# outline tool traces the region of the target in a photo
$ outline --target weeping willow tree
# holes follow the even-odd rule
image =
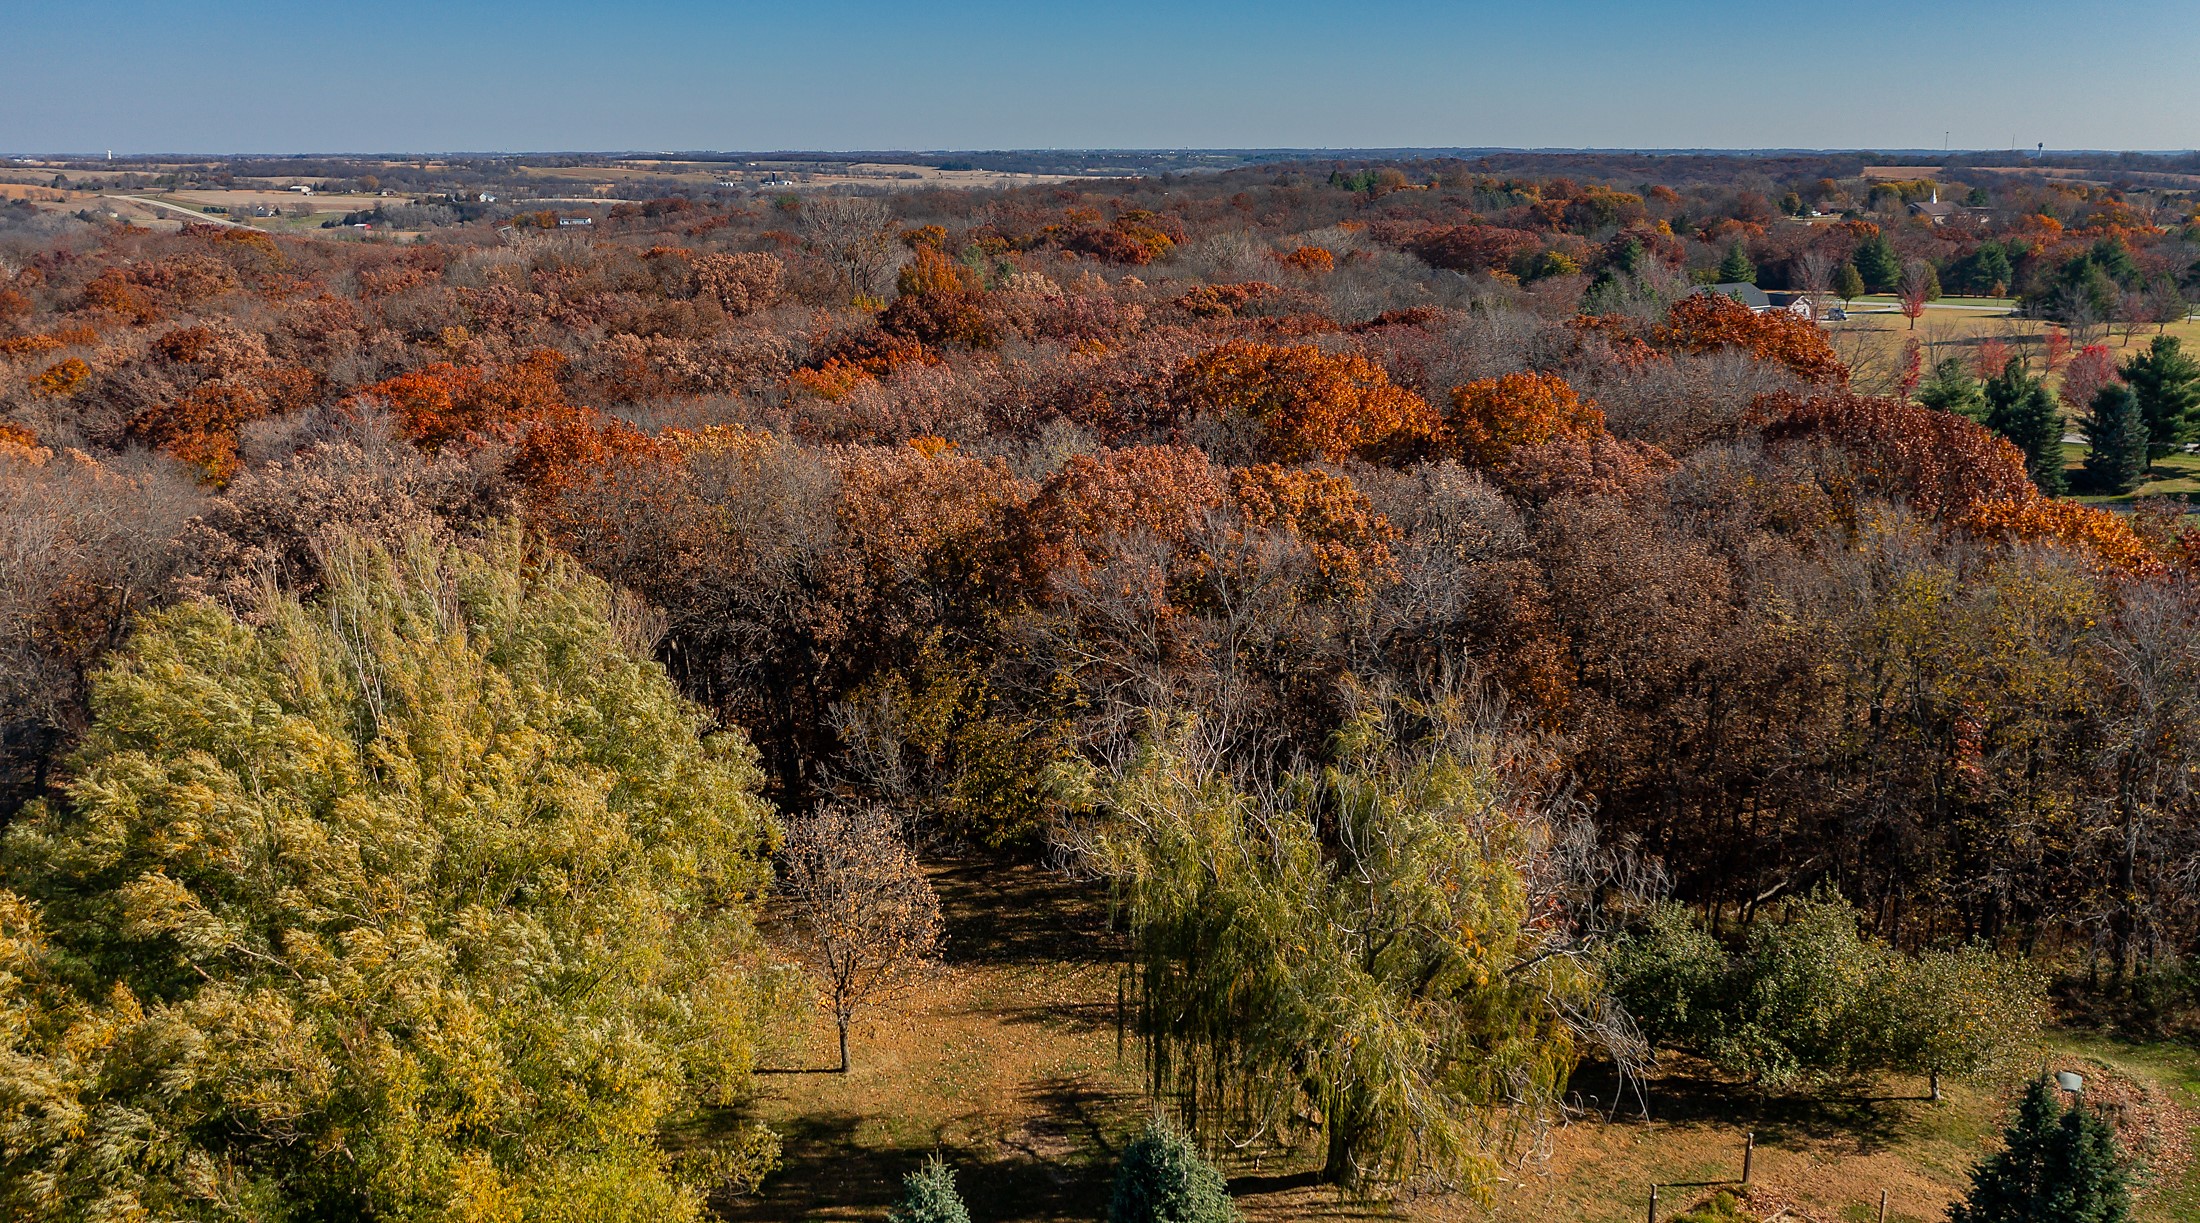
[[[752,917],[776,831],[750,748],[735,735],[717,735],[622,632],[610,590],[510,533],[471,548],[338,546],[315,604],[274,594],[249,622],[209,603],[188,603],[152,616],[93,682],[94,719],[62,801],[34,806],[5,839],[0,914],[0,1214],[55,1220],[674,1220],[699,1218],[707,1184],[682,1173],[658,1137],[682,1111],[745,1089],[764,1003]],[[767,1132],[694,1160],[713,1176],[759,1176],[777,1154]]]
[[[1140,1025],[1152,1088],[1177,1098],[1193,1128],[1207,1137],[1287,1133],[1296,1118],[1311,1118],[1325,1145],[1324,1177],[1352,1189],[1426,1174],[1480,1193],[1489,1188],[1510,1139],[1554,1108],[1577,1058],[1574,1016],[1594,1009],[1595,980],[1565,945],[1549,901],[1546,823],[1505,781],[1499,741],[1443,709],[1419,744],[1400,746],[1382,714],[1362,714],[1341,732],[1333,766],[1292,775],[1263,800],[1192,763],[1187,730],[1153,735],[1105,795],[1104,814],[1080,839],[1085,858],[1114,882],[1130,931]]]

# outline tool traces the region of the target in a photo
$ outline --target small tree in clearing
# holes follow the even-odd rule
[[[1791,282],[1793,287],[1807,296],[1813,321],[1820,317],[1824,300],[1831,292],[1835,276],[1835,263],[1831,256],[1820,250],[1802,252],[1791,264]]]
[[[1107,1217],[1109,1223],[1238,1223],[1240,1217],[1230,1198],[1225,1178],[1203,1155],[1191,1139],[1159,1115],[1150,1122],[1144,1134],[1124,1150],[1114,1181]]]
[[[1915,328],[1917,320],[1925,311],[1927,302],[1938,294],[1931,266],[1921,261],[1912,261],[1904,271],[1899,287],[1900,312],[1907,318],[1911,329]]]
[[[891,812],[877,805],[829,806],[806,818],[789,822],[782,858],[782,885],[796,912],[813,969],[822,979],[837,1028],[841,1073],[849,1070],[848,1026],[857,1007],[890,996],[930,963],[941,939],[942,919],[938,899]]]
[[[1866,287],[1861,275],[1852,262],[1843,262],[1835,269],[1833,281],[1833,291],[1846,305],[1866,292]]]
[[[971,1216],[956,1189],[953,1170],[936,1154],[928,1158],[923,1168],[906,1176],[904,1197],[888,1214],[888,1223],[970,1223]]]

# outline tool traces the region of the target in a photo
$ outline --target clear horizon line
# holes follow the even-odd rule
[[[1929,156],[1951,157],[1998,154],[2049,155],[2120,155],[2154,157],[2189,156],[2200,148],[2156,149],[2089,147],[2051,148],[1931,148],[1891,146],[1728,146],[1706,145],[1635,146],[1381,145],[1347,146],[1124,146],[1073,146],[897,148],[860,147],[681,149],[610,148],[594,149],[533,149],[299,150],[271,151],[159,150],[120,152],[109,150],[7,150],[0,155],[11,160],[45,159],[140,160],[163,158],[276,158],[452,157],[515,158],[554,156],[619,157],[853,155],[863,154],[914,156],[1038,154],[1132,155],[1189,154],[1403,155],[1530,154],[1766,155],[1773,154]]]

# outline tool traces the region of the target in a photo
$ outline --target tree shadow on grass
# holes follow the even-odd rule
[[[1792,1145],[1806,1142],[1851,1144],[1859,1154],[1870,1154],[1896,1145],[1915,1107],[1932,1105],[1921,1096],[1877,1093],[1865,1086],[1832,1086],[1817,1094],[1760,1092],[1749,1085],[1719,1075],[1693,1059],[1674,1059],[1672,1067],[1644,1084],[1650,1120],[1667,1124],[1736,1128],[1754,1132],[1760,1145]],[[1623,1086],[1609,1063],[1589,1062],[1576,1072],[1569,1091],[1617,1124],[1641,1123],[1643,1110],[1632,1085]],[[1622,1101],[1614,1116],[1611,1103],[1616,1097]]]
[[[874,1218],[896,1199],[901,1176],[922,1162],[897,1151],[883,1151],[860,1144],[855,1135],[864,1118],[843,1114],[811,1116],[775,1123],[782,1141],[782,1166],[756,1195],[716,1202],[722,1217],[729,1220],[852,1219]]]
[[[931,874],[947,920],[948,936],[943,955],[949,964],[1083,964],[1112,961],[1117,956],[1118,938],[1108,927],[1105,896],[1096,889],[1039,866],[993,857],[966,857],[936,867]]]
[[[1052,1003],[988,1008],[990,1013],[998,1017],[1003,1024],[1011,1026],[1049,1026],[1075,1032],[1115,1031],[1117,1024],[1117,1013],[1113,1002],[1078,1003],[1065,1001]],[[1135,1035],[1126,1035],[1126,1058],[1136,1058]]]
[[[1019,1149],[979,1150],[951,1142],[922,1150],[865,1146],[856,1136],[863,1117],[841,1115],[806,1117],[783,1125],[783,1166],[757,1195],[719,1202],[720,1216],[735,1223],[794,1220],[875,1220],[901,1196],[903,1178],[936,1152],[955,1169],[958,1188],[976,1220],[1090,1220],[1104,1212],[1110,1163],[1087,1154],[1052,1159]]]
[[[1228,1178],[1228,1188],[1234,1199],[1315,1188],[1322,1184],[1319,1169],[1308,1169],[1286,1174],[1249,1174]]]

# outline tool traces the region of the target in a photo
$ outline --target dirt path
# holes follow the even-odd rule
[[[138,204],[181,214],[195,222],[225,227],[252,228],[223,216],[207,213],[200,210],[148,197],[132,195],[114,195],[106,198],[131,201]]]

